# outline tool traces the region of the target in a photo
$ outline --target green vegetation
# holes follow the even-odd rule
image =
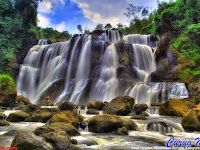
[[[37,9],[39,0],[0,0],[0,55],[0,73],[8,73],[9,67],[15,60],[14,57],[15,52],[20,51],[23,47],[23,46],[33,42],[31,41],[36,41],[42,38],[48,39],[54,42],[55,41],[59,41],[70,38],[70,36],[67,31],[61,33],[55,30],[50,28],[42,29],[38,27],[37,26]]]
[[[169,3],[164,2],[159,4],[158,10],[150,14],[148,18],[144,18],[138,19],[138,12],[131,15],[137,14],[137,16],[132,16],[132,19],[130,23],[130,26],[122,29],[121,30],[122,33],[127,34],[135,33],[150,34],[162,36],[167,32],[171,37],[169,44],[172,45],[173,49],[178,55],[179,64],[181,65],[178,72],[180,79],[187,82],[191,80],[197,80],[200,75],[200,14],[200,0],[176,0]],[[132,9],[132,11],[134,10],[137,12],[137,9]],[[130,11],[131,9],[127,9]],[[127,14],[131,14],[128,12]]]
[[[66,41],[66,40],[70,39],[71,35],[67,32],[69,31],[58,32],[60,31],[55,30],[52,28],[43,28],[45,29],[35,26],[37,27],[32,27],[30,30],[30,32],[32,32],[36,35],[37,39],[47,39],[52,42]]]
[[[0,74],[0,91],[3,91],[8,92],[10,89],[15,88],[15,84],[13,78],[8,75],[2,74]]]

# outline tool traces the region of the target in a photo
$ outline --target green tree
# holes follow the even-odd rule
[[[108,24],[106,24],[104,28],[107,30],[111,30],[112,26],[109,22]]]
[[[103,24],[99,24],[94,28],[97,30],[103,30]]]

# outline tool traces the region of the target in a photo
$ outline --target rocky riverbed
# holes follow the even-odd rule
[[[43,150],[52,149],[56,150],[75,149],[130,149],[136,147],[148,147],[165,146],[167,141],[172,137],[174,137],[178,140],[194,140],[194,137],[198,137],[199,126],[198,121],[199,112],[198,108],[195,108],[195,101],[192,99],[172,99],[167,101],[163,104],[156,104],[153,106],[148,106],[145,104],[135,104],[135,100],[132,98],[127,96],[123,97],[118,97],[109,102],[103,102],[95,100],[88,102],[87,106],[76,105],[67,101],[61,102],[53,106],[51,100],[41,102],[42,106],[32,104],[25,98],[21,96],[21,100],[25,99],[28,103],[15,107],[19,110],[6,110],[1,109],[0,119],[0,145],[4,147],[18,147],[19,150],[30,149],[45,149]]]

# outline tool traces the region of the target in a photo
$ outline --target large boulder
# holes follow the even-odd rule
[[[119,116],[107,114],[102,114],[104,115],[97,115],[92,118],[88,121],[88,125],[89,131],[99,133],[103,133],[116,131],[119,128],[125,127],[130,130],[136,130],[136,125],[131,119],[119,117]]]
[[[25,112],[29,113],[34,112],[40,112],[41,108],[39,106],[32,104],[28,104],[30,105],[27,105]]]
[[[26,118],[25,121],[28,122],[41,122],[45,123],[52,117],[53,113],[52,112],[48,112],[47,110],[47,112],[43,111],[45,112],[41,112],[37,113],[38,112],[34,113],[31,113],[30,117]]]
[[[102,110],[105,105],[102,101],[94,100],[92,100],[88,102],[87,107],[89,109],[91,109]]]
[[[25,105],[27,105],[31,104],[31,103],[29,99],[21,95],[18,95],[16,98],[16,102],[15,106],[17,107]]]
[[[159,109],[159,114],[162,115],[174,116],[178,116],[183,117],[181,116],[186,116],[187,112],[191,109],[188,106],[183,100],[179,99],[170,99],[168,100],[162,105],[161,106]]]
[[[182,118],[182,125],[185,130],[190,132],[199,131],[200,131],[200,109],[192,109],[187,115]]]
[[[34,132],[36,135],[44,137],[46,141],[50,142],[53,146],[55,150],[62,150],[71,149],[72,144],[73,142],[69,136],[69,135],[72,136],[80,135],[80,134],[76,128],[72,125],[68,123],[62,122],[58,122],[43,126],[42,127],[38,127]]]
[[[142,114],[142,112],[143,112],[148,108],[147,104],[136,104],[134,105],[135,113],[138,114]]]
[[[18,112],[16,112],[9,114],[9,115],[7,119],[7,121],[14,122],[21,122],[25,120],[26,118],[30,117],[30,115],[22,111]]]
[[[58,122],[64,122],[69,123],[76,127],[77,129],[79,126],[79,117],[77,113],[70,111],[63,111],[59,112],[53,115],[47,122],[48,124]]]
[[[48,143],[41,137],[34,135],[32,132],[22,131],[18,133],[15,137],[12,142],[11,147],[17,147],[18,150],[53,150],[53,147]]]
[[[6,75],[1,75],[0,73],[0,106],[7,107],[11,107],[11,108],[15,106],[15,103],[17,94],[17,90],[16,90],[14,81],[10,76]]]
[[[135,103],[134,99],[128,96],[124,96],[126,97],[118,97],[112,100],[104,106],[103,111],[103,113],[110,114],[122,115],[126,115],[131,112],[131,111],[133,108],[134,103]]]
[[[37,135],[41,135],[45,133],[52,132],[56,132],[58,130],[62,130],[66,132],[69,136],[76,136],[80,135],[79,131],[72,125],[68,123],[64,122],[56,122],[54,123],[50,123],[52,124],[41,126],[43,127],[39,127],[35,130],[35,134]]]
[[[64,102],[59,104],[58,106],[59,110],[72,110],[76,108],[76,105],[68,101],[64,101]]]

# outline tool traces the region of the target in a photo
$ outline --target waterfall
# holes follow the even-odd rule
[[[61,75],[62,69],[65,65],[66,61],[65,58],[67,54],[69,46],[69,42],[60,42],[62,43],[57,43],[49,45],[37,45],[30,49],[25,59],[23,64],[21,65],[20,70],[19,76],[17,81],[17,85],[18,95],[23,95],[28,98],[32,100],[32,103],[36,103],[37,101],[40,97],[42,93],[56,81],[62,77]]]
[[[159,102],[163,102],[169,98],[184,98],[188,97],[188,92],[184,83],[158,83],[149,82],[150,74],[156,70],[156,66],[153,47],[151,44],[156,42],[151,35],[142,35],[136,34],[132,35],[128,35],[123,38],[118,30],[109,30],[105,31],[97,31],[91,34],[74,35],[69,41],[50,44],[49,45],[45,39],[40,40],[37,45],[33,46],[29,51],[21,66],[17,81],[17,90],[19,95],[23,95],[31,100],[32,103],[36,103],[42,99],[47,93],[53,101],[56,102],[67,100],[71,101],[72,103],[85,105],[89,100],[96,99],[103,101],[109,101],[118,96],[128,95],[135,98],[136,103],[145,103],[149,105]],[[120,41],[122,38],[127,42]]]
[[[118,86],[118,82],[117,77],[116,70],[118,66],[118,55],[115,48],[114,44],[111,44],[106,50],[103,57],[101,67],[100,73],[100,77],[93,87],[92,90],[90,97],[90,99],[98,99],[104,101],[109,101],[116,97],[117,96]]]
[[[120,41],[121,37],[120,38],[120,34],[118,30],[107,30],[107,40],[112,43],[116,43],[116,42]]]
[[[155,83],[149,83],[149,85],[151,88],[151,103],[155,103],[162,102],[166,101],[167,99],[174,98],[182,99],[184,98],[188,98],[189,96],[186,86],[184,83],[172,83],[162,82],[159,82]]]
[[[81,97],[81,95],[86,86],[88,82],[89,72],[90,74],[90,70],[91,48],[91,36],[86,37],[86,40],[84,40],[83,45],[84,45],[80,55],[78,66],[75,82],[75,87],[73,91],[72,95],[70,99],[71,102],[78,104],[79,100]]]
[[[46,39],[41,39],[38,41],[38,45],[47,45],[48,43]]]
[[[149,103],[150,97],[150,88],[146,83],[148,80],[149,75],[154,71],[156,70],[155,58],[154,57],[152,49],[148,46],[146,45],[136,44],[132,44],[134,55],[133,62],[134,60],[133,67],[137,72],[139,77],[139,82],[135,84],[131,90],[129,89],[128,95],[135,98],[137,104],[138,103],[146,103],[151,104]]]
[[[158,41],[158,39],[154,41],[151,40],[152,36],[153,35],[148,34],[150,35],[133,34],[129,34],[131,35],[124,36],[123,40],[124,39],[127,43],[139,44],[143,44],[147,45],[151,47],[156,47],[156,45]]]

